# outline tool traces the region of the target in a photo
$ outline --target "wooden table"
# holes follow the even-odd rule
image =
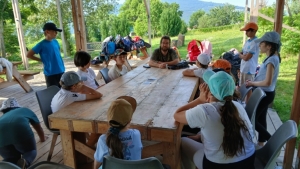
[[[12,70],[13,80],[9,82],[7,81],[0,82],[0,89],[16,84],[19,84],[26,92],[30,92],[33,90],[27,82],[27,80],[33,79],[33,76],[40,73],[39,71],[25,70],[18,70],[17,67],[20,64],[22,64],[22,62],[12,62],[13,66]],[[2,72],[0,72],[1,75],[6,74],[6,68],[4,68]]]
[[[94,150],[87,147],[83,138],[84,134],[80,134],[80,132],[101,133],[106,133],[108,129],[107,118],[107,111],[111,102],[121,95],[126,95],[134,97],[137,101],[138,105],[132,119],[131,127],[140,130],[143,140],[156,141],[158,143],[143,148],[143,157],[146,157],[163,154],[163,163],[170,165],[172,169],[180,168],[180,141],[182,125],[174,121],[173,115],[176,109],[192,100],[198,87],[198,78],[192,77],[183,77],[182,70],[171,70],[155,68],[146,69],[141,65],[123,76],[113,81],[98,89],[104,95],[102,99],[82,102],[76,102],[49,116],[49,123],[51,128],[60,129],[64,156],[64,164],[77,169],[78,159],[81,159],[82,154],[93,159]]]

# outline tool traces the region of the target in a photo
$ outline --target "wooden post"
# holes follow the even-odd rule
[[[244,21],[244,25],[247,23],[249,18],[248,17],[248,0],[246,0],[245,5]],[[243,32],[244,33],[243,36],[243,44],[245,44],[246,38],[247,38],[245,33]]]
[[[283,18],[284,6],[285,0],[277,0],[276,5],[275,21],[274,24],[274,30],[280,34],[282,33],[282,26]]]
[[[148,0],[144,0],[144,2],[147,14],[148,24],[148,32],[149,44],[151,44],[151,46],[152,46],[151,39],[152,30],[151,29],[151,23],[150,8],[150,1]],[[149,56],[153,55],[152,54],[152,50],[151,49],[153,48],[151,47],[149,51]]]
[[[63,48],[64,58],[68,57],[67,56],[66,51],[66,41],[65,39],[63,26],[62,17],[61,11],[60,0],[56,0],[57,9],[58,11],[58,15],[60,27],[63,31],[61,33],[62,42]]]
[[[83,4],[82,0],[71,0],[72,10],[73,21],[75,34],[76,46],[76,50],[79,51],[87,51],[86,40],[85,24],[84,19],[83,9],[82,2]]]
[[[26,70],[27,70],[29,66],[28,65],[28,61],[27,56],[26,58],[27,52],[24,37],[23,29],[22,26],[22,22],[20,12],[18,0],[12,0],[12,4],[14,16],[16,27],[17,32],[18,36],[18,40],[21,54],[21,59],[22,57],[23,64]]]

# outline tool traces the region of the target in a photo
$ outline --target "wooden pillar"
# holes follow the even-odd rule
[[[72,9],[72,13],[73,19],[74,29],[76,44],[76,50],[79,51],[87,51],[86,38],[85,26],[83,10],[82,0],[71,0]]]
[[[283,20],[284,6],[285,0],[277,0],[276,3],[276,9],[275,18],[274,27],[274,31],[278,32],[280,35],[282,32],[282,24]]]
[[[63,48],[64,58],[68,57],[67,56],[66,51],[66,42],[64,34],[63,24],[62,19],[61,8],[60,4],[60,0],[56,0],[56,3],[58,12],[58,16],[59,20],[60,28],[63,29],[63,31],[61,33],[62,42]]]
[[[248,11],[249,13],[248,8],[248,0],[245,0],[245,9],[244,13],[245,11],[244,16],[244,26],[247,22],[248,23],[249,18],[248,15]],[[243,45],[245,42],[247,37],[246,36],[245,32],[242,33],[244,33],[243,38]]]
[[[16,27],[18,38],[19,45],[21,54],[21,59],[22,57],[23,64],[26,70],[28,69],[29,65],[28,66],[28,61],[27,56],[26,58],[27,52],[25,42],[23,30],[22,26],[22,22],[20,12],[18,0],[12,0],[12,4],[14,16]]]
[[[148,24],[148,30],[149,44],[151,44],[151,46],[152,46],[151,39],[152,30],[151,27],[151,23],[150,8],[150,1],[148,0],[144,0],[144,2],[147,14]],[[151,47],[149,51],[149,55],[151,56],[152,55],[152,51],[151,49],[153,48]]]

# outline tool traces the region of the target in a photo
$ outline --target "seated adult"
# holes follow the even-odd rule
[[[181,149],[183,154],[181,155],[184,168],[195,168],[195,164],[198,169],[209,169],[213,168],[224,169],[254,169],[255,151],[255,147],[252,140],[254,136],[253,137],[252,125],[245,110],[241,104],[232,100],[235,88],[235,84],[232,77],[228,73],[221,71],[215,73],[208,69],[203,76],[204,82],[200,87],[201,92],[199,98],[179,108],[174,115],[175,120],[181,123],[186,124],[193,128],[197,127],[201,129],[201,137],[203,144],[188,138],[182,138],[181,143]]]
[[[179,61],[178,57],[174,49],[170,48],[170,46],[171,40],[169,36],[163,36],[160,41],[160,48],[159,48],[155,50],[154,51],[149,62],[149,66],[154,67],[162,68],[163,69],[167,67],[167,65],[176,65]]]
[[[4,161],[16,164],[22,168],[29,167],[34,160],[37,154],[36,143],[35,137],[29,124],[34,128],[37,133],[42,143],[46,140],[43,130],[37,117],[34,112],[27,108],[20,106],[15,98],[10,98],[2,102],[2,106],[0,110],[3,114],[0,118],[0,154],[3,158],[3,162]]]

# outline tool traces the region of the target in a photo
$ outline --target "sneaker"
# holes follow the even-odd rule
[[[23,169],[25,169],[26,163],[25,159],[22,158],[17,161],[17,166],[18,166]]]

